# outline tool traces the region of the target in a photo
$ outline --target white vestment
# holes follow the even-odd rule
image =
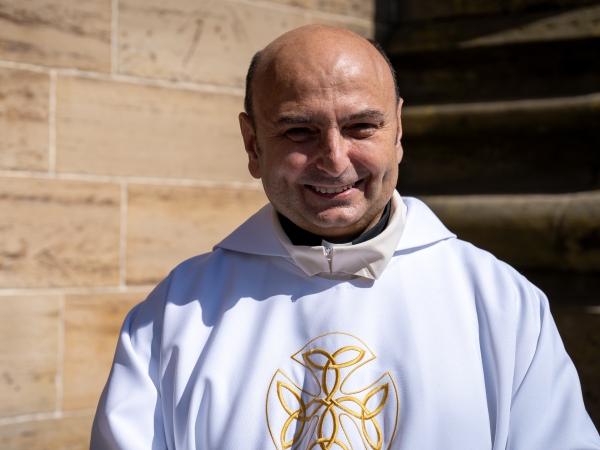
[[[584,408],[578,377],[558,335],[545,295],[512,268],[451,234],[422,202],[395,194],[393,213],[387,228],[371,242],[325,250],[321,247],[293,249],[277,227],[271,205],[264,207],[210,252],[181,263],[144,301],[129,313],[122,328],[110,377],[100,400],[92,434],[91,449],[213,450],[321,449],[486,450],[575,450],[600,449],[600,438]],[[391,251],[382,244],[396,241]]]

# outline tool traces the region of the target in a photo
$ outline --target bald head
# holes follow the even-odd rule
[[[296,69],[300,69],[299,73],[308,72],[312,69],[321,70],[322,65],[334,65],[340,57],[350,64],[354,63],[358,60],[377,69],[379,74],[391,81],[392,90],[390,93],[398,105],[400,94],[393,66],[384,51],[378,43],[364,38],[354,33],[344,29],[323,25],[309,25],[291,31],[281,36],[271,43],[261,51],[257,52],[252,59],[246,77],[246,87],[244,103],[244,109],[254,125],[254,105],[257,86],[263,85],[272,86],[273,79],[281,78],[281,71],[285,77],[293,77]]]

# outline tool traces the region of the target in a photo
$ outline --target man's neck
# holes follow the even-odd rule
[[[285,216],[279,214],[280,224],[293,245],[301,245],[314,247],[322,245],[322,241],[326,240],[333,243],[333,241],[305,230],[295,224]],[[391,212],[391,199],[384,209],[378,221],[371,227],[366,229],[356,238],[349,240],[349,243],[355,245],[369,240],[377,236],[386,228]]]

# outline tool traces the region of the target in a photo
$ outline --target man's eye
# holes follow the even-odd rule
[[[347,129],[349,134],[356,137],[367,137],[373,134],[377,130],[377,126],[373,124],[369,123],[358,123],[354,124]]]
[[[358,123],[353,126],[354,129],[373,129],[377,127],[373,124],[369,123]]]
[[[311,130],[310,128],[302,127],[298,127],[287,130],[285,133],[286,136],[295,141],[300,141],[307,140],[311,138],[315,135],[315,131]]]

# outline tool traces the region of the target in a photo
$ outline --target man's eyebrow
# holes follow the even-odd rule
[[[276,121],[276,125],[291,125],[304,124],[311,123],[312,119],[310,117],[297,115],[286,115],[281,117]]]
[[[385,116],[381,111],[377,110],[366,110],[351,115],[343,118],[342,122],[349,122],[366,119],[378,120],[382,120]],[[286,115],[281,117],[275,122],[277,126],[286,125],[295,125],[312,123],[314,120],[307,116],[295,115]]]
[[[362,111],[358,113],[345,117],[343,121],[346,122],[351,122],[359,120],[366,119],[382,120],[385,116],[381,111],[377,110],[365,110],[367,111]]]

